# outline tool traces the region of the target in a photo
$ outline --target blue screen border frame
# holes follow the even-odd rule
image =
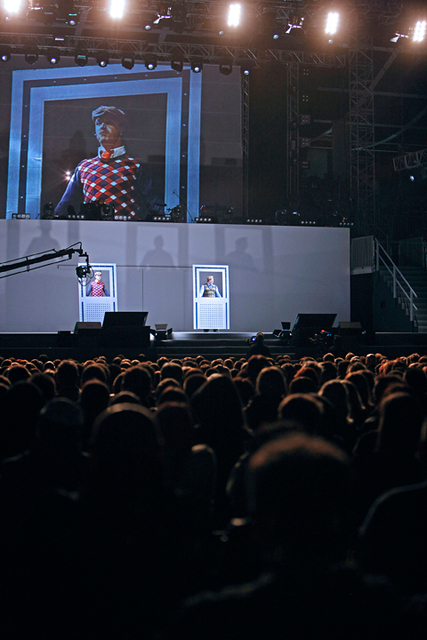
[[[29,69],[13,71],[6,218],[11,219],[13,213],[22,212],[31,214],[31,218],[39,218],[41,206],[44,112],[45,101],[75,99],[77,90],[80,98],[167,93],[167,103],[165,165],[165,202],[171,207],[180,203],[180,184],[180,149],[182,126],[182,77],[169,69],[170,77],[150,77],[150,72],[144,73],[145,77],[137,79],[131,77],[142,72],[140,65],[132,70],[126,70],[120,65],[111,65],[101,71],[96,68]],[[189,94],[187,178],[187,194],[188,222],[199,209],[199,178],[202,74],[195,74],[191,72]],[[24,104],[24,83],[39,81],[39,86],[31,86],[29,104]],[[25,187],[20,194],[20,169],[23,162],[27,164]],[[79,84],[56,84],[71,78],[83,79]],[[32,113],[28,121],[28,126],[24,125],[24,109]],[[118,75],[125,79],[113,79]],[[160,64],[156,71],[162,71]]]

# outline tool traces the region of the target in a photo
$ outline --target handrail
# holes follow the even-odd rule
[[[416,293],[404,276],[395,264],[391,257],[377,239],[375,239],[375,251],[376,271],[379,271],[380,263],[385,267],[392,277],[393,289],[393,297],[397,298],[399,289],[409,304],[409,309],[410,321],[414,322],[414,311],[418,310],[418,308],[414,302],[414,298],[418,297]],[[408,292],[405,290],[404,285],[406,285]]]

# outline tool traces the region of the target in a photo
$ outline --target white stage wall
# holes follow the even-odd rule
[[[281,326],[280,321],[293,322],[298,313],[337,313],[337,322],[350,320],[350,237],[348,229],[333,228],[231,225],[43,220],[0,220],[0,262],[20,258],[33,253],[65,248],[79,241],[94,263],[115,263],[117,267],[117,282],[118,311],[149,311],[147,324],[166,323],[176,331],[191,331],[193,325],[192,264],[213,264],[230,265],[230,331],[270,331]],[[76,256],[71,261],[0,279],[0,332],[54,332],[73,329],[79,318],[77,277],[74,270],[79,260]]]

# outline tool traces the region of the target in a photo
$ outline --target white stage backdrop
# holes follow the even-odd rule
[[[0,263],[36,253],[65,248],[80,241],[93,263],[115,263],[117,267],[117,298],[119,311],[149,311],[147,324],[166,323],[176,331],[191,331],[193,326],[193,303],[192,264],[220,264],[229,266],[230,284],[230,331],[270,331],[281,326],[280,321],[293,322],[298,313],[337,313],[337,322],[350,320],[350,238],[348,229],[197,224],[40,220],[0,220]],[[70,261],[0,279],[0,332],[54,332],[73,329],[79,318],[79,304],[75,268],[79,260],[77,256]]]

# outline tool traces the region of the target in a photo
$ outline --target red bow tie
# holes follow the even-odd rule
[[[112,155],[112,153],[107,151],[103,151],[101,154],[101,159],[106,160],[110,159]]]

